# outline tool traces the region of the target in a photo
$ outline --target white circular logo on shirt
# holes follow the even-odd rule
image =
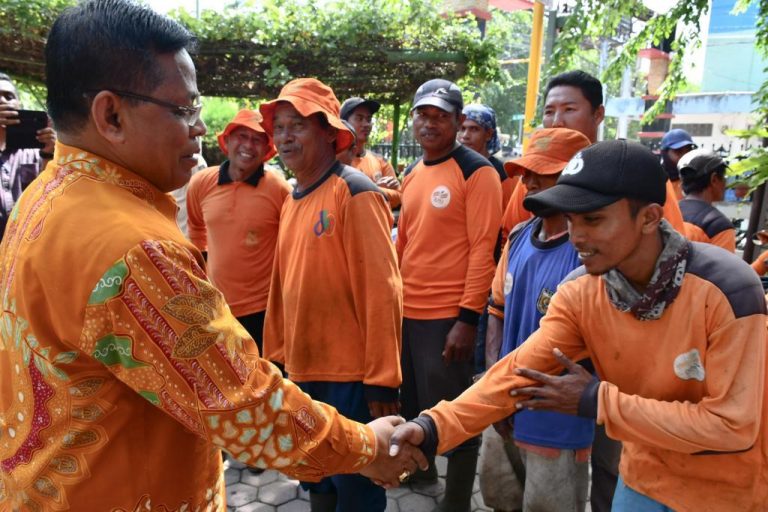
[[[562,173],[564,175],[574,175],[580,172],[584,167],[584,163],[581,152],[579,152],[575,155],[574,155],[563,170]]]
[[[434,207],[442,209],[448,206],[450,202],[451,198],[451,194],[449,189],[445,186],[441,185],[434,189],[431,195],[431,203]]]
[[[507,272],[505,276],[504,283],[504,296],[509,295],[512,290],[513,286],[513,275],[509,272]]]
[[[705,378],[705,370],[698,349],[693,349],[676,357],[674,361],[674,372],[681,380],[695,380],[703,382]]]

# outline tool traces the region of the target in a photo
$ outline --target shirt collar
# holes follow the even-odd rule
[[[227,159],[220,165],[218,179],[217,185],[225,185],[233,182],[228,171],[230,163]],[[244,182],[255,187],[257,187],[260,180],[264,174],[264,164],[262,163],[256,171],[247,178]]]
[[[48,169],[58,170],[64,168],[70,173],[87,175],[91,179],[118,187],[146,202],[167,217],[174,220],[178,209],[175,201],[170,194],[161,191],[143,177],[102,157],[79,148],[66,145],[57,141],[55,147],[53,160]]]

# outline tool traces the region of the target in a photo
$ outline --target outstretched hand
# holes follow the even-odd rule
[[[370,465],[361,470],[360,474],[369,478],[377,484],[386,488],[399,487],[401,477],[413,473],[417,467],[424,469],[428,468],[428,463],[422,452],[413,444],[404,443],[394,453],[390,448],[390,441],[397,427],[404,424],[405,420],[401,417],[387,416],[372,421],[368,425],[373,431],[376,437],[376,457]]]
[[[515,370],[518,375],[532,379],[541,383],[541,386],[527,386],[510,390],[510,396],[526,396],[530,398],[519,401],[516,405],[517,410],[546,410],[576,415],[580,399],[586,387],[594,377],[585,369],[565,356],[559,349],[555,348],[553,352],[554,356],[567,370],[566,375],[554,376],[526,368],[519,368]]]
[[[419,446],[425,440],[425,433],[421,426],[412,422],[406,422],[400,424],[395,428],[390,440],[389,453],[393,456],[397,456],[403,447],[412,446]],[[424,458],[425,465],[419,465],[424,470],[428,470],[428,464]]]

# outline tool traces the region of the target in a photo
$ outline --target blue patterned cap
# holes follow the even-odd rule
[[[493,130],[493,137],[486,143],[486,148],[491,155],[497,152],[501,149],[501,144],[498,135],[495,111],[489,106],[481,104],[471,104],[464,107],[463,112],[466,118],[477,123],[484,128]]]

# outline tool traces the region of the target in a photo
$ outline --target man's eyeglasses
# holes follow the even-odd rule
[[[193,105],[179,105],[152,97],[131,92],[115,89],[103,89],[120,96],[146,102],[152,103],[169,109],[176,116],[183,119],[189,127],[193,127],[199,121],[203,105],[200,103]]]

